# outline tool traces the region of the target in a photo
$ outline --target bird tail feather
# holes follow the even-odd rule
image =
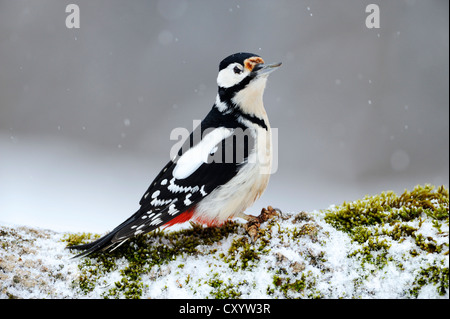
[[[69,249],[80,250],[85,250],[81,253],[76,255],[71,258],[75,258],[86,257],[92,255],[92,254],[104,251],[110,248],[114,249],[124,243],[128,238],[118,239],[117,240],[116,236],[122,229],[131,223],[136,220],[136,216],[139,212],[138,210],[135,214],[118,226],[112,231],[104,236],[93,242],[85,244],[79,245],[69,246],[65,248]]]
[[[115,244],[112,240],[115,234],[116,233],[112,232],[95,241],[87,244],[73,246],[69,246],[66,248],[70,249],[79,250],[83,250],[83,252],[74,256],[74,257],[71,258],[79,258],[88,256],[93,254],[99,252],[106,250],[110,247]]]

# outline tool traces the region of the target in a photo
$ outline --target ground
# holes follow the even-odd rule
[[[449,200],[447,188],[424,185],[398,195],[388,192],[332,207],[322,211],[283,213],[261,224],[257,240],[252,243],[242,222],[231,221],[220,227],[210,228],[188,223],[183,229],[159,231],[138,237],[111,253],[88,258],[70,259],[76,254],[65,246],[91,241],[100,235],[59,233],[50,230],[0,226],[0,298],[278,298],[449,298]]]

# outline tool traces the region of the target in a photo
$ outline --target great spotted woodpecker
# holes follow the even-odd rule
[[[231,218],[239,217],[251,222],[256,216],[244,214],[245,210],[255,202],[266,188],[269,180],[272,154],[271,131],[268,118],[263,103],[263,96],[268,74],[277,69],[282,63],[266,64],[260,56],[250,53],[235,53],[221,61],[217,78],[218,92],[214,105],[198,127],[194,130],[174,158],[161,170],[142,197],[138,211],[105,236],[89,244],[69,247],[73,249],[85,250],[77,256],[86,256],[109,248],[114,249],[131,237],[152,231],[161,226],[165,227],[190,220],[209,225],[219,225]]]

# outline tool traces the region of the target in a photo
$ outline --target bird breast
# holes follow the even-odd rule
[[[199,203],[195,212],[193,218],[211,225],[220,224],[229,219],[241,213],[255,202],[261,195],[267,187],[271,171],[272,155],[271,129],[269,125],[267,129],[259,127],[255,127],[256,142],[246,161],[240,168],[237,174],[227,183],[218,187]],[[265,122],[268,124],[267,116]]]

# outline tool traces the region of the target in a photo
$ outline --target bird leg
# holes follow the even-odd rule
[[[248,215],[242,213],[239,217],[244,218],[247,222],[244,227],[246,231],[250,237],[253,243],[256,241],[259,236],[259,230],[261,223],[262,223],[276,216],[282,215],[281,210],[272,208],[273,207],[269,206],[267,208],[263,208],[259,216]]]

